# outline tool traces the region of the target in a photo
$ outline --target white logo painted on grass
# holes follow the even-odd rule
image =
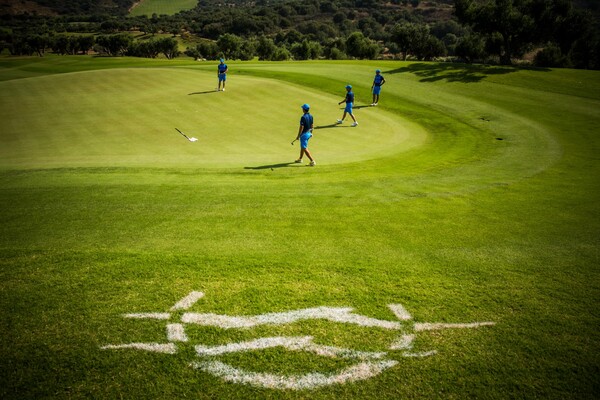
[[[215,327],[226,329],[248,329],[263,325],[282,325],[304,320],[324,320],[340,323],[357,325],[367,328],[378,328],[399,332],[397,337],[385,352],[369,352],[324,345],[315,343],[313,336],[277,337],[265,337],[247,341],[213,346],[197,345],[193,347],[200,360],[192,363],[192,367],[234,383],[247,384],[264,388],[302,390],[368,379],[399,363],[389,356],[414,357],[424,357],[434,355],[437,351],[413,352],[413,343],[417,332],[455,328],[473,328],[495,324],[492,322],[458,323],[407,323],[413,319],[411,315],[401,304],[387,305],[398,321],[381,320],[353,313],[353,309],[344,307],[319,307],[250,316],[232,316],[209,313],[182,312],[180,321],[166,324],[167,343],[132,343],[102,346],[101,349],[131,349],[170,354],[178,353],[178,345],[190,341],[184,329],[186,324]],[[302,375],[286,375],[274,373],[261,373],[243,370],[219,361],[217,357],[231,353],[259,351],[272,348],[282,348],[292,351],[301,351],[331,358],[353,360],[354,364],[333,374],[325,374],[313,372]],[[174,312],[187,310],[203,297],[204,293],[193,291],[178,302],[169,310]],[[153,312],[124,314],[125,318],[169,321],[173,313]],[[414,333],[407,333],[411,325]]]

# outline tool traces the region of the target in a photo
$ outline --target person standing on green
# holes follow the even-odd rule
[[[303,114],[300,119],[300,124],[298,134],[296,140],[300,139],[300,155],[299,159],[295,160],[296,163],[302,163],[302,159],[305,154],[310,160],[309,166],[315,166],[316,164],[310,153],[308,149],[308,141],[312,136],[313,125],[314,123],[313,116],[309,113],[310,107],[308,104],[303,104],[301,107],[303,111]]]
[[[373,101],[371,105],[372,106],[377,106],[378,103],[382,85],[386,83],[384,78],[381,74],[381,70],[377,68],[376,73],[372,86]]]
[[[358,123],[355,118],[352,111],[354,100],[354,94],[352,91],[352,86],[347,84],[346,89],[347,93],[344,99],[337,104],[341,105],[344,101],[346,104],[342,118],[337,120],[337,124],[342,124],[345,118],[348,113],[354,122],[351,126],[356,127]]]
[[[218,84],[217,91],[220,91],[222,85],[222,91],[225,91],[225,87],[228,68],[226,64],[224,63],[224,59],[220,58],[220,63],[218,66],[218,73],[217,71],[218,78]]]

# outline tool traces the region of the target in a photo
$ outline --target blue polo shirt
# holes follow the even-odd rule
[[[379,75],[375,75],[374,82],[375,86],[381,86],[382,83],[384,79],[382,75],[378,74]]]
[[[219,64],[218,67],[218,72],[221,74],[225,73],[227,70],[227,65],[223,63],[224,64]]]
[[[311,127],[313,124],[313,117],[310,113],[306,113],[301,116],[300,120],[300,124],[302,127],[302,133],[305,133],[310,131]]]
[[[348,103],[353,103],[354,101],[354,93],[352,91],[348,91],[350,92],[347,92],[345,102]]]

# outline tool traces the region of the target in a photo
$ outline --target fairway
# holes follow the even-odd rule
[[[198,4],[197,0],[140,0],[134,5],[130,11],[130,15],[134,16],[138,16],[142,15],[151,16],[154,14],[161,15],[172,15],[185,10],[189,10],[195,8]]]
[[[226,92],[217,92],[216,62],[51,56],[40,58],[0,58],[0,398],[298,399],[515,398],[593,398],[598,394],[599,350],[600,164],[600,76],[599,72],[386,61],[230,62]],[[289,144],[297,135],[302,103],[310,103],[316,126],[308,145],[318,165],[294,164],[300,147]],[[354,86],[358,126],[336,125],[347,83]],[[378,107],[371,107],[370,89],[376,67],[386,78]],[[175,128],[199,141],[187,141]]]

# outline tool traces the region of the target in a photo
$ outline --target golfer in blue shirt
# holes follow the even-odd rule
[[[352,86],[347,84],[346,89],[347,93],[344,99],[337,104],[341,105],[344,101],[346,104],[342,118],[337,120],[338,125],[339,124],[343,123],[344,119],[345,119],[347,114],[349,114],[353,121],[354,121],[352,125],[353,127],[358,125],[358,123],[352,112],[353,105],[354,101],[354,94],[352,91]]]
[[[316,164],[310,153],[308,149],[308,140],[312,137],[313,123],[313,116],[309,113],[310,107],[308,104],[303,104],[301,107],[303,111],[303,114],[300,119],[300,124],[298,134],[296,140],[300,139],[300,155],[299,159],[295,160],[296,163],[302,163],[302,159],[305,154],[310,161],[309,166],[315,166]]]
[[[217,71],[218,79],[218,86],[216,90],[219,91],[221,90],[221,84],[222,86],[222,91],[225,91],[225,87],[228,68],[226,64],[224,63],[224,59],[220,59],[220,63],[218,66],[218,73]]]
[[[385,83],[385,79],[384,78],[381,74],[381,70],[378,69],[374,72],[376,72],[372,86],[373,101],[371,105],[372,106],[377,106],[379,100],[379,96],[381,91],[381,86]]]

